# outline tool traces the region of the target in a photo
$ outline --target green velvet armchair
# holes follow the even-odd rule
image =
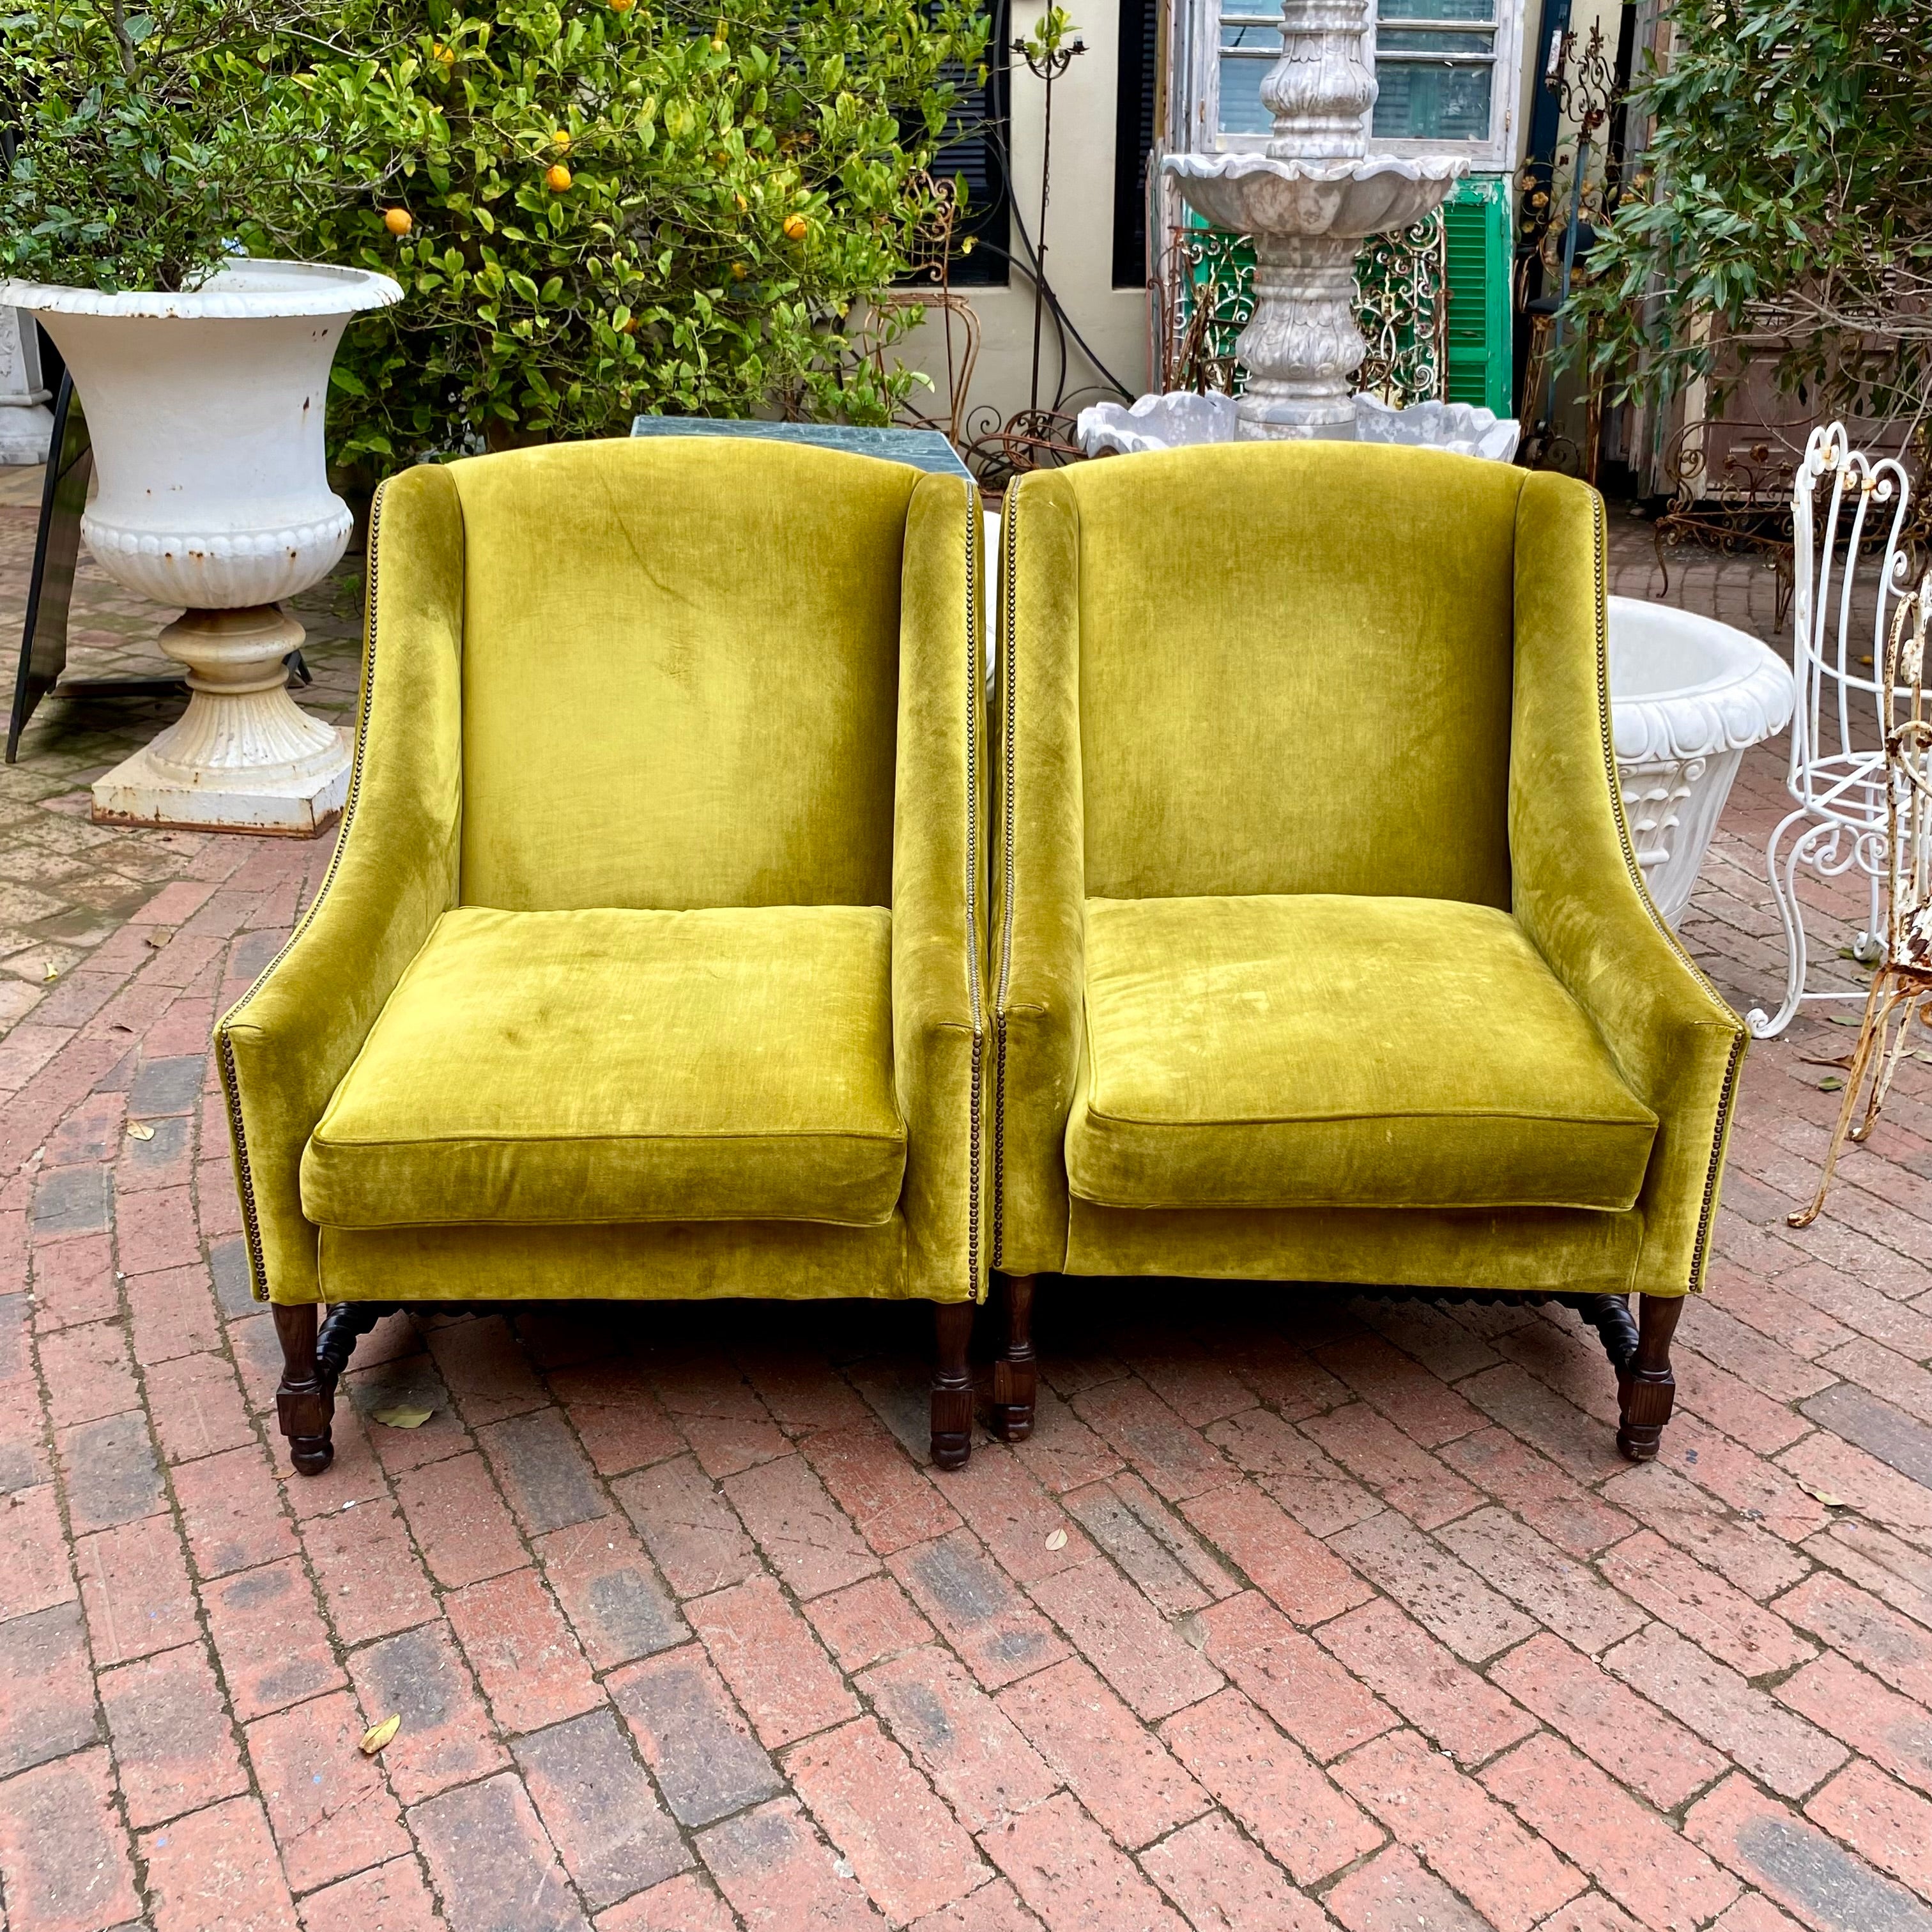
[[[453,1298],[921,1298],[937,1305],[934,1457],[949,1467],[965,1460],[972,1398],[964,1352],[985,1277],[980,1229],[985,964],[980,687],[981,514],[970,484],[871,459],[772,442],[683,438],[562,446],[411,470],[384,485],[372,509],[362,729],[334,858],[292,939],[215,1029],[255,1294],[272,1303],[285,1358],[279,1418],[298,1470],[326,1467],[334,1384],[356,1339],[385,1307]]]
[[[1033,1420],[1030,1312],[1035,1274],[1238,1278],[1564,1298],[1598,1328],[1618,1375],[1624,1454],[1653,1456],[1672,1400],[1668,1344],[1684,1295],[1701,1286],[1745,1031],[1658,915],[1643,886],[1616,786],[1606,683],[1605,527],[1600,500],[1576,482],[1434,452],[1317,442],[1225,446],[1094,463],[1023,479],[1006,498],[994,731],[992,1264],[1006,1279],[1010,1332],[996,1373],[995,1432],[1017,1438]]]

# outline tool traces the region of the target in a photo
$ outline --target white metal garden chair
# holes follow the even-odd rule
[[[1887,854],[1888,782],[1880,693],[1892,603],[1905,590],[1908,562],[1904,538],[1911,490],[1905,468],[1892,456],[1875,458],[1851,448],[1842,423],[1813,430],[1793,485],[1795,703],[1787,788],[1796,807],[1779,823],[1767,846],[1768,875],[1787,942],[1787,980],[1783,1000],[1774,1013],[1756,1009],[1747,1017],[1752,1034],[1762,1039],[1781,1034],[1804,1003],[1865,1000],[1864,989],[1808,986],[1808,946],[1796,884],[1801,865],[1828,879],[1856,870],[1868,876],[1870,892],[1867,925],[1853,939],[1853,957],[1874,966],[1881,957],[1880,893]],[[1854,608],[1856,592],[1875,555],[1878,566],[1870,629]]]

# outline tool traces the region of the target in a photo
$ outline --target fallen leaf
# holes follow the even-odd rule
[[[172,936],[172,930],[168,928],[154,928],[146,934],[146,944],[152,948],[158,950],[166,946]]]
[[[1852,1054],[1834,1056],[1820,1056],[1803,1055],[1798,1057],[1802,1064],[1819,1066],[1843,1067],[1849,1067],[1852,1063]]]
[[[142,1142],[152,1141],[155,1131],[152,1126],[142,1121],[129,1121],[126,1131],[130,1138]]]
[[[44,982],[50,982],[58,979],[58,968],[55,964],[49,963],[44,974]]]
[[[1836,1508],[1850,1508],[1851,1505],[1835,1494],[1798,1479],[1793,1479],[1797,1480],[1797,1486],[1806,1493],[1826,1506]]]
[[[1057,1551],[1066,1546],[1068,1539],[1066,1531],[1063,1528],[1056,1528],[1048,1534],[1046,1539],[1046,1547],[1049,1550]]]
[[[430,1419],[434,1412],[434,1408],[397,1406],[372,1412],[374,1420],[389,1427],[402,1430],[412,1430],[421,1426]]]
[[[1817,1082],[1819,1090],[1828,1092],[1841,1090],[1844,1084],[1843,1081],[1834,1077],[1828,1076]]]
[[[395,1736],[400,1727],[400,1714],[393,1714],[364,1731],[359,1742],[359,1749],[364,1756],[373,1756],[379,1754]]]
[[[1840,1015],[1832,1015],[1826,1016],[1828,1023],[1846,1028],[1858,1028],[1862,1025],[1862,1019],[1858,1016]]]

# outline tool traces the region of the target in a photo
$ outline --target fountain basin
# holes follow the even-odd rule
[[[1658,909],[1674,927],[1686,907],[1744,751],[1783,730],[1791,720],[1795,688],[1790,667],[1760,640],[1710,618],[1640,599],[1612,596],[1608,599],[1609,664],[1615,754],[1622,798],[1639,862]]]
[[[1076,429],[1082,448],[1091,456],[1106,452],[1129,454],[1239,440],[1238,398],[1230,395],[1179,392],[1142,397],[1128,406],[1108,402],[1080,411]],[[1355,441],[1412,445],[1507,462],[1514,456],[1519,436],[1518,423],[1479,406],[1430,401],[1399,410],[1366,394],[1354,398]]]
[[[1410,226],[1434,211],[1449,195],[1468,165],[1460,158],[1382,156],[1346,160],[1282,159],[1253,153],[1210,154],[1169,154],[1162,164],[1186,201],[1215,226],[1257,238],[1333,237],[1354,240]]]

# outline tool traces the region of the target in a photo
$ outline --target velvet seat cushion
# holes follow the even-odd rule
[[[1628,1210],[1642,1184],[1658,1118],[1630,1092],[1590,1021],[1506,911],[1459,901],[1311,894],[1086,902],[1085,1054],[1064,1146],[1072,1193],[1098,1205],[1130,1208],[1478,1208],[1528,1206]]]
[[[773,1220],[873,1226],[890,1220],[902,1191],[907,1142],[892,1080],[889,911],[863,906],[783,906],[684,911],[614,909],[518,913],[472,907],[445,913],[403,976],[310,1138],[300,1166],[303,1213],[326,1228],[376,1228],[430,1225]]]

